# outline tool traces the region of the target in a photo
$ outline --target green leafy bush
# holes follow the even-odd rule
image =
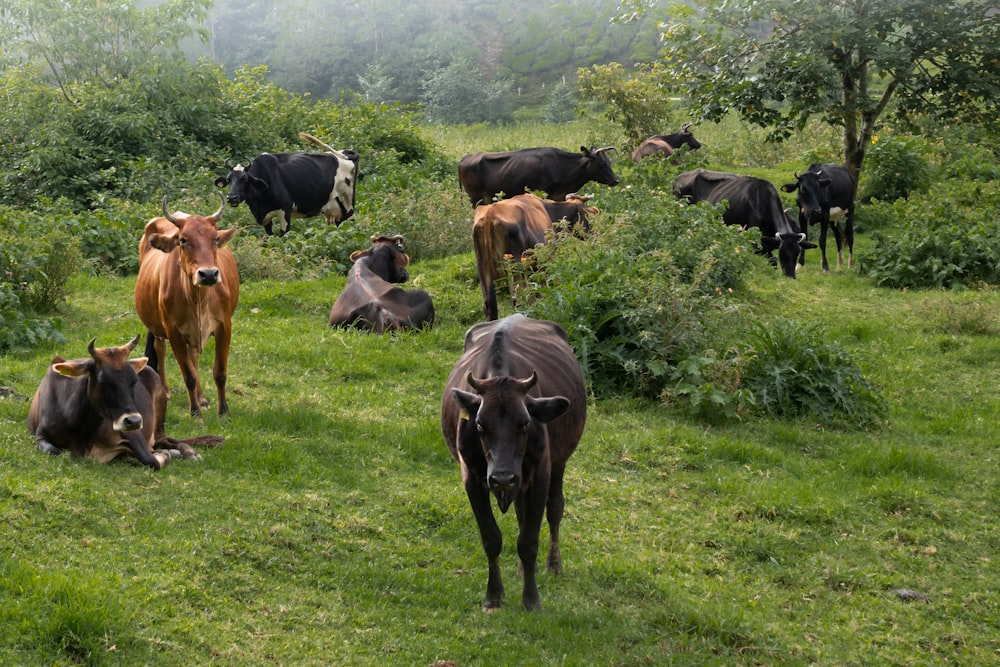
[[[925,191],[930,187],[934,174],[934,167],[929,159],[931,151],[925,140],[920,137],[898,135],[889,137],[875,143],[870,150],[865,162],[865,168],[862,179],[861,197],[863,201],[874,199],[885,201],[892,201]]]
[[[972,286],[982,283],[997,284],[1000,280],[1000,264],[996,261],[1000,254],[1000,188],[996,181],[985,183],[956,180],[946,182],[929,193],[890,203],[876,203],[870,206],[867,215],[872,220],[877,220],[880,231],[872,235],[873,247],[862,259],[861,268],[878,286],[899,288]]]
[[[829,425],[871,430],[880,425],[888,415],[887,403],[876,386],[865,378],[847,350],[833,340],[819,327],[779,318],[769,324],[761,323],[750,333],[751,353],[742,374],[743,386],[753,394],[757,408],[767,415],[783,418],[814,417]]]
[[[641,196],[624,189],[602,196],[602,203],[621,214],[598,218],[585,238],[562,232],[553,243],[534,250],[539,270],[529,275],[533,297],[525,308],[528,315],[562,323],[581,359],[591,390],[600,395],[624,393],[663,398],[698,416],[736,411],[744,397],[739,393],[733,370],[740,365],[726,345],[742,307],[730,295],[739,288],[752,262],[751,235],[722,224],[719,211],[709,206],[682,206],[670,195]]]

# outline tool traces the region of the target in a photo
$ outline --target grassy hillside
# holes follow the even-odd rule
[[[0,398],[0,665],[186,665],[806,665],[994,664],[1000,657],[1000,619],[997,443],[1000,297],[993,288],[970,291],[877,290],[854,269],[822,275],[814,258],[793,282],[760,263],[746,294],[756,313],[818,326],[851,352],[891,403],[887,427],[868,433],[757,418],[705,427],[656,402],[591,397],[584,437],[567,470],[562,576],[540,575],[541,612],[521,611],[513,512],[503,518],[508,605],[494,614],[481,611],[487,568],[457,467],[444,446],[438,418],[443,383],[461,352],[464,331],[482,316],[471,251],[411,265],[412,281],[434,296],[438,319],[433,330],[387,336],[328,330],[327,316],[345,278],[254,280],[243,284],[230,361],[230,418],[190,419],[174,361],[167,362],[173,388],[167,433],[180,437],[212,432],[227,439],[197,462],[175,461],[157,474],[126,461],[105,465],[38,453],[24,424],[30,397],[53,355],[83,356],[91,336],[101,345],[121,344],[142,331],[131,301],[134,277],[74,277],[63,316],[67,343],[0,356],[0,384],[13,391]],[[795,169],[807,148],[760,149],[737,127],[704,128],[712,148],[691,160],[767,172],[776,183]],[[589,126],[575,125],[520,139],[521,145],[590,145]],[[499,133],[443,142],[455,156],[505,140]],[[211,342],[200,367],[211,399]],[[862,258],[872,245],[863,232],[855,249]]]

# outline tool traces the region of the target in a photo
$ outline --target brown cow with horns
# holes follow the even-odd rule
[[[530,611],[541,607],[536,581],[539,535],[543,514],[547,516],[549,527],[548,570],[557,574],[562,571],[559,531],[564,508],[563,482],[565,467],[583,433],[587,411],[585,387],[579,363],[561,326],[553,322],[536,320],[517,314],[503,319],[474,325],[466,332],[464,353],[447,379],[442,399],[441,424],[448,450],[460,463],[463,484],[478,525],[488,564],[488,580],[484,610],[499,607],[504,596],[499,561],[503,538],[491,508],[491,492],[502,514],[514,503],[519,529],[517,548],[523,572],[522,606]]]
[[[180,367],[189,396],[190,413],[199,417],[201,409],[209,405],[199,381],[198,360],[210,335],[215,337],[215,356],[213,374],[218,393],[218,415],[228,414],[229,408],[226,398],[227,365],[232,333],[232,316],[237,306],[239,294],[239,278],[236,260],[227,245],[237,233],[235,229],[220,230],[216,227],[226,204],[209,217],[179,213],[169,214],[166,196],[162,202],[163,217],[154,218],[147,223],[139,248],[140,268],[135,291],[135,305],[139,317],[147,328],[146,355],[166,386],[165,366],[166,344],[167,340]]]

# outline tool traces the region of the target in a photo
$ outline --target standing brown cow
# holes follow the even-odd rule
[[[583,434],[587,411],[585,387],[579,363],[568,343],[566,332],[555,322],[530,319],[519,314],[495,321],[476,324],[466,332],[464,353],[447,379],[442,400],[441,425],[448,449],[460,463],[463,484],[478,525],[488,564],[488,582],[484,610],[499,607],[504,596],[499,563],[503,537],[491,508],[491,491],[502,514],[514,503],[519,527],[517,549],[523,572],[522,606],[530,611],[541,607],[536,581],[538,543],[543,512],[549,523],[548,570],[558,575],[562,570],[558,533],[564,508],[563,481],[565,466]]]
[[[170,342],[171,349],[181,369],[189,397],[190,413],[199,417],[201,408],[209,406],[199,381],[198,360],[209,336],[215,335],[215,356],[213,374],[218,393],[218,415],[228,414],[229,408],[225,393],[228,357],[232,333],[232,316],[237,306],[239,293],[239,278],[236,260],[227,245],[236,234],[236,229],[220,230],[216,227],[225,205],[208,217],[179,213],[169,214],[165,196],[162,205],[164,216],[148,221],[139,247],[140,268],[135,291],[135,304],[138,315],[147,328],[146,355],[166,386],[165,365],[166,340]]]

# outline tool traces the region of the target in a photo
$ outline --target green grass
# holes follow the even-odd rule
[[[614,398],[591,402],[586,433],[567,473],[567,514],[563,534],[564,576],[540,576],[543,611],[531,615],[520,610],[512,514],[503,518],[508,605],[498,613],[484,613],[485,562],[455,464],[445,449],[438,420],[442,383],[461,352],[463,331],[479,318],[479,299],[468,254],[411,267],[438,301],[438,325],[430,331],[382,337],[327,329],[326,315],[344,279],[245,283],[236,317],[230,369],[231,418],[189,419],[183,391],[172,396],[168,432],[175,436],[221,433],[227,441],[198,462],[176,461],[157,474],[124,461],[103,465],[37,453],[24,424],[27,402],[0,399],[0,520],[5,538],[0,563],[0,664],[429,665],[433,663],[537,665],[992,664],[1000,657],[998,569],[1000,476],[995,470],[1000,404],[994,387],[1000,361],[993,331],[956,325],[949,313],[969,309],[995,314],[998,294],[876,291],[850,271],[823,275],[814,264],[792,283],[763,268],[753,281],[753,296],[763,311],[820,323],[860,357],[892,402],[891,426],[876,433],[823,431],[810,424],[758,420],[704,428],[654,404]],[[4,356],[0,384],[31,395],[53,353],[81,356],[91,335],[107,345],[125,341],[141,330],[131,308],[132,279],[77,277],[72,284],[65,345]],[[893,590],[915,588],[931,600],[903,602]],[[201,363],[206,378],[212,345]]]

